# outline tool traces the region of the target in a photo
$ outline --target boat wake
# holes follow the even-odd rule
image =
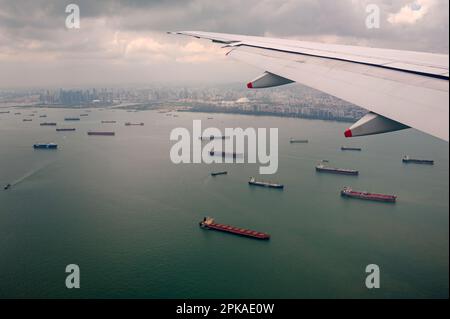
[[[21,183],[25,181],[33,176],[38,173],[49,167],[49,166],[55,162],[55,160],[49,162],[47,162],[40,166],[30,171],[18,179],[14,181],[11,183],[10,184],[11,187],[16,186]]]

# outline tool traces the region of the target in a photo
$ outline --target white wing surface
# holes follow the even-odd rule
[[[260,37],[190,31],[174,32],[174,33],[212,40],[231,48],[228,56],[265,70],[265,74],[248,84],[248,88],[263,88],[297,82],[329,94],[369,110],[369,114],[345,132],[347,137],[382,133],[411,127],[447,141],[449,140],[449,55],[351,46],[335,45]]]

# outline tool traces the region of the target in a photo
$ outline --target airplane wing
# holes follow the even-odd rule
[[[388,132],[411,127],[449,142],[449,55],[428,53],[317,43],[261,37],[192,31],[168,32],[211,40],[230,48],[228,56],[265,70],[264,74],[246,85],[252,89],[276,86],[296,82],[324,92],[369,110],[368,114],[345,132],[346,137],[361,136]]]

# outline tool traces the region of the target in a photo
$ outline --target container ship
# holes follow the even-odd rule
[[[209,217],[205,217],[199,224],[201,228],[209,230],[215,230],[229,233],[241,236],[262,240],[270,240],[270,235],[268,234],[252,230],[245,229],[227,225],[215,223],[214,219]]]
[[[227,171],[223,171],[221,172],[215,172],[211,173],[211,176],[216,177],[214,176],[227,175],[228,173]]]
[[[54,143],[37,143],[33,145],[34,150],[35,149],[57,149],[58,147],[58,145]]]
[[[397,199],[397,196],[393,195],[378,194],[366,192],[355,191],[351,188],[349,187],[345,187],[341,192],[341,196],[351,198],[374,201],[384,202],[391,203],[395,203]]]
[[[257,180],[253,177],[252,176],[249,182],[248,181],[249,185],[254,186],[264,187],[271,188],[280,189],[284,189],[284,185],[276,183],[267,182],[261,181],[255,181]]]
[[[86,133],[90,136],[115,136],[115,132],[91,132],[93,131]]]
[[[64,119],[66,121],[80,121],[80,118],[74,117],[69,117]]]
[[[40,126],[56,126],[57,124],[58,123],[50,122],[43,122],[45,123],[40,123]]]
[[[362,151],[362,148],[354,147],[348,147],[342,146],[341,149],[343,151]]]
[[[77,130],[74,128],[57,128],[56,131],[59,132],[75,131]]]
[[[408,164],[412,163],[413,164],[421,164],[430,165],[434,165],[434,160],[415,159],[413,159],[408,156],[404,156],[403,160],[402,158],[403,163]]]
[[[305,144],[309,143],[309,140],[305,139],[295,139],[291,138],[290,141],[291,144]]]
[[[144,126],[144,123],[140,122],[142,123],[132,123],[129,122],[125,123],[125,126]]]
[[[330,173],[334,174],[349,175],[355,176],[359,175],[359,171],[355,170],[349,169],[336,168],[328,167],[322,164],[320,164],[316,166],[316,171],[319,172]]]

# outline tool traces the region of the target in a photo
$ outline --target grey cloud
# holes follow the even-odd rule
[[[365,43],[372,40],[378,45],[389,46],[394,44],[400,48],[431,50],[448,52],[448,16],[449,2],[445,0],[437,0],[440,4],[432,8],[431,12],[419,23],[407,27],[393,26],[386,22],[388,14],[396,11],[413,0],[362,0],[358,1],[346,0],[333,1],[327,0],[232,0],[225,1],[197,0],[148,1],[140,0],[105,0],[93,1],[87,0],[65,1],[36,0],[31,2],[22,0],[14,1],[0,0],[0,27],[4,32],[14,35],[17,39],[51,39],[53,31],[64,28],[65,13],[63,8],[72,1],[80,6],[82,18],[94,18],[101,17],[106,19],[110,27],[120,30],[145,31],[162,31],[182,29],[192,29],[256,35],[262,35],[306,37],[325,35],[335,35],[342,38],[359,39]],[[365,8],[368,3],[378,3],[382,9],[383,24],[381,30],[367,30],[364,23],[366,17]]]
[[[110,52],[106,44],[111,42],[115,32],[136,34],[145,37],[154,37],[159,41],[183,43],[181,39],[164,35],[163,31],[176,30],[202,30],[207,31],[294,38],[320,41],[332,38],[335,42],[402,49],[448,53],[449,47],[449,2],[445,0],[435,0],[437,4],[422,19],[411,25],[393,25],[387,22],[389,14],[395,13],[415,0],[242,0],[217,1],[213,0],[173,0],[169,1],[119,0],[32,0],[0,0],[0,60],[3,64],[8,63],[8,57],[2,56],[2,52],[14,57],[26,56],[28,60],[21,64],[16,64],[17,70],[26,68],[27,63],[35,63],[33,53],[47,54],[64,64],[64,59],[70,59],[73,63],[86,64],[86,60],[103,60],[103,69],[116,67],[107,60],[120,60],[123,55],[120,51]],[[65,8],[70,2],[80,5],[82,30],[73,32],[66,30],[64,24],[66,17]],[[382,27],[377,30],[368,30],[365,26],[366,13],[365,8],[370,2],[380,5],[382,16]],[[0,85],[9,80],[0,74]],[[168,55],[176,56],[177,52],[172,52]],[[164,68],[159,64],[160,73]]]

